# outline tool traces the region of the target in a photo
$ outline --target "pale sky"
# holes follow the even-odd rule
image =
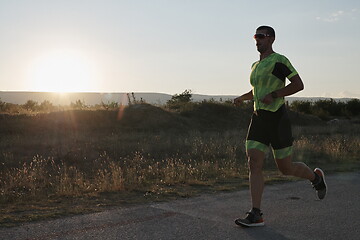
[[[300,1],[280,0],[269,1],[221,0],[0,0],[0,91],[79,91],[102,92],[153,92],[173,94],[189,89],[194,93],[213,95],[239,95],[252,89],[249,82],[250,67],[259,57],[253,36],[257,27],[261,25],[269,25],[275,28],[277,37],[274,46],[275,51],[288,57],[304,81],[305,90],[295,95],[301,97],[360,97],[359,59],[360,55],[360,2],[353,0],[304,0]]]

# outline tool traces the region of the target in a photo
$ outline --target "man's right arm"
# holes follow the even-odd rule
[[[235,105],[239,105],[244,101],[248,100],[252,100],[253,98],[253,94],[251,89],[249,92],[242,95],[241,96],[234,99],[234,103]]]

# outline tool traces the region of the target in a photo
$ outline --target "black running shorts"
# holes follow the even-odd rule
[[[275,112],[263,110],[258,110],[253,113],[250,125],[248,131],[246,142],[246,146],[247,150],[254,148],[263,151],[270,145],[273,149],[274,155],[276,159],[281,159],[286,157],[292,154],[292,148],[293,140],[291,128],[291,124],[289,119],[285,105],[283,105]]]

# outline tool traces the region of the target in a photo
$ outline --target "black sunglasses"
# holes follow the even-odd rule
[[[259,34],[255,34],[254,37],[253,35],[254,39],[264,39],[266,37],[271,37],[271,35],[269,34],[257,33]]]

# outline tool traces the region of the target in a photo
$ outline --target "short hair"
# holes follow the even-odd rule
[[[275,37],[275,31],[272,27],[268,26],[261,26],[256,29],[257,30],[265,30],[267,33],[268,34],[273,37]]]

